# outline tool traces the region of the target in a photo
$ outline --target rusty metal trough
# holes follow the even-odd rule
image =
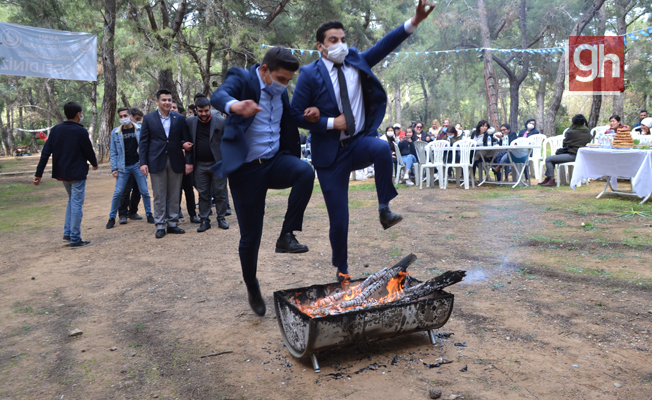
[[[320,352],[352,344],[395,337],[421,331],[428,332],[432,344],[436,344],[435,329],[442,327],[448,320],[453,309],[454,295],[442,290],[408,303],[400,304],[386,303],[381,305],[334,315],[313,318],[301,311],[292,301],[295,297],[302,303],[322,298],[340,290],[341,286],[338,282],[324,285],[315,285],[308,287],[278,291],[274,293],[274,302],[277,319],[285,345],[293,356],[300,359],[311,357],[315,372],[320,372],[316,354]],[[404,284],[405,288],[417,285],[420,281],[408,276]],[[351,281],[352,285],[363,280]]]

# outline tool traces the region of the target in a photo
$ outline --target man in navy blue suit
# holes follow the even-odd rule
[[[299,62],[287,49],[275,47],[267,51],[261,65],[256,64],[248,70],[237,68],[230,69],[222,85],[212,95],[211,104],[220,111],[228,114],[220,146],[222,158],[213,168],[217,175],[228,178],[240,230],[239,254],[243,276],[248,292],[249,304],[257,315],[264,316],[266,309],[256,276],[258,254],[262,233],[266,193],[268,189],[292,188],[280,236],[276,243],[276,253],[302,253],[308,251],[308,247],[299,243],[294,235],[293,231],[301,231],[304,212],[312,193],[314,182],[314,172],[311,166],[300,159],[300,142],[298,128],[290,113],[289,100],[286,87],[299,67]],[[318,110],[311,110],[311,116]]]
[[[350,172],[367,167],[374,163],[376,185],[379,203],[379,217],[384,230],[402,221],[403,217],[390,211],[388,202],[398,195],[392,183],[392,156],[386,143],[377,139],[376,132],[385,115],[387,97],[382,85],[371,71],[372,67],[381,61],[407,38],[435,7],[427,5],[426,0],[420,0],[415,16],[389,33],[370,49],[360,54],[355,48],[347,48],[344,27],[340,21],[329,21],[322,24],[316,32],[317,48],[323,57],[308,65],[302,67],[292,99],[292,113],[299,126],[312,132],[312,161],[317,173],[326,204],[330,223],[329,235],[333,254],[331,263],[338,268],[337,277],[341,281],[348,275],[347,242],[349,217],[348,206],[348,188]],[[319,119],[316,123],[308,120],[319,115]],[[313,111],[310,107],[317,107],[319,112]]]
[[[191,152],[183,153],[182,145],[190,139],[184,115],[171,111],[172,101],[171,91],[161,88],[156,94],[157,110],[144,116],[142,123],[139,144],[140,168],[141,172],[146,175],[151,174],[151,181],[154,200],[154,219],[157,229],[155,237],[160,238],[165,236],[167,227],[167,233],[174,234],[184,234],[184,230],[178,227],[180,195],[183,173],[188,174],[192,172]]]

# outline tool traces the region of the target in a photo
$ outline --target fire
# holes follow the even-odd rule
[[[295,297],[291,299],[295,305],[299,310],[313,318],[333,314],[341,313],[362,308],[375,306],[394,301],[402,297],[404,292],[403,287],[408,273],[402,271],[390,279],[385,288],[388,294],[379,298],[373,296],[367,299],[363,303],[347,307],[341,307],[343,303],[351,301],[361,294],[361,284],[351,285],[348,279],[350,277],[345,275],[345,279],[342,283],[342,291],[314,301],[309,301],[303,304],[298,301],[299,293],[295,293]]]

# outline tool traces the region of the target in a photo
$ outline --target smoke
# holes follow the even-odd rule
[[[467,271],[466,275],[463,280],[463,282],[468,283],[476,283],[485,281],[489,278],[487,274],[482,270],[480,269],[476,269],[478,270]]]

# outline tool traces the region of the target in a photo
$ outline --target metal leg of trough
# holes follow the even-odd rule
[[[437,341],[437,337],[434,329],[430,329],[428,332],[429,338],[430,336],[431,343],[432,345],[436,345]]]
[[[313,365],[314,371],[315,373],[319,373],[321,372],[315,352],[311,354],[311,358]]]

